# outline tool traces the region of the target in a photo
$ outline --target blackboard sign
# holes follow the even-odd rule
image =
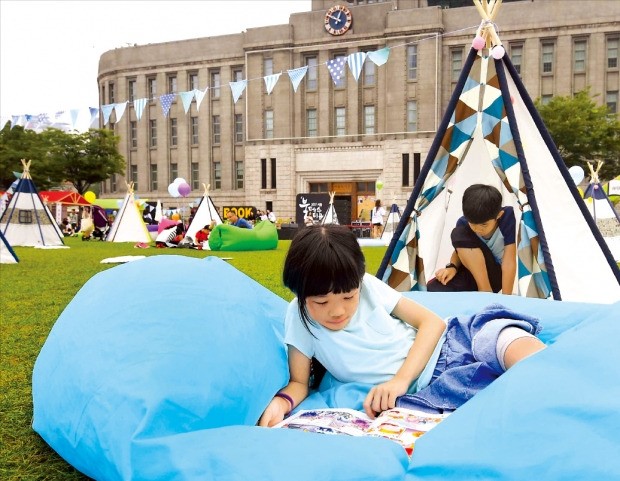
[[[313,222],[316,224],[320,223],[329,206],[329,194],[325,193],[305,193],[296,195],[296,222],[300,227],[306,225],[306,220],[311,217]]]

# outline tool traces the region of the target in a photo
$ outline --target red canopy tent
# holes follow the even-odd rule
[[[71,191],[40,191],[39,194],[43,202],[50,203],[50,204],[55,203],[70,205],[90,206],[92,204],[79,194],[79,193]]]

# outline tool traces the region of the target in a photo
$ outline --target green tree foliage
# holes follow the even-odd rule
[[[32,159],[31,174],[40,191],[70,181],[82,195],[94,185],[108,179],[114,174],[125,174],[125,161],[118,151],[118,138],[108,129],[94,129],[80,134],[64,132],[56,129],[48,129],[39,134],[17,126],[12,129],[7,125],[0,133],[0,181],[6,189],[14,179],[13,171],[22,172],[20,158]]]
[[[542,105],[540,100],[536,100],[536,106],[548,130],[567,166],[580,165],[587,173],[586,161],[604,160],[604,164],[599,173],[602,180],[612,178],[620,173],[620,123],[615,115],[609,113],[607,106],[603,105],[597,105],[591,96],[589,90],[584,90],[572,96],[561,96],[553,97],[546,105]]]

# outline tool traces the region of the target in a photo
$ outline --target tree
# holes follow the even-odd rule
[[[22,168],[21,159],[33,159],[34,163],[31,174],[36,185],[42,190],[58,183],[49,177],[44,161],[47,149],[42,138],[35,132],[31,130],[27,130],[20,126],[16,126],[12,128],[8,122],[0,132],[0,189],[7,189],[16,178],[13,172],[22,173]]]
[[[548,130],[567,166],[579,165],[585,168],[587,161],[603,160],[605,162],[599,174],[602,179],[610,179],[620,173],[620,123],[615,115],[611,114],[606,106],[596,105],[588,89],[577,93],[573,96],[563,96],[553,97],[547,104],[542,105],[540,100],[536,100],[536,106]]]
[[[47,155],[47,163],[55,179],[71,182],[82,196],[93,185],[106,180],[115,174],[124,174],[125,166],[125,161],[118,151],[119,138],[108,129],[93,129],[80,134],[72,134],[54,129],[50,129],[41,133],[49,147]]]

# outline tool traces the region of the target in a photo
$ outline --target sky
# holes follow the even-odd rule
[[[0,114],[3,118],[15,115],[47,113],[98,106],[97,78],[99,58],[104,52],[116,48],[135,44],[139,45],[244,32],[248,28],[288,23],[290,14],[311,10],[311,0],[178,0],[174,1],[158,0],[123,1],[119,0],[80,0],[68,1],[0,0]]]

